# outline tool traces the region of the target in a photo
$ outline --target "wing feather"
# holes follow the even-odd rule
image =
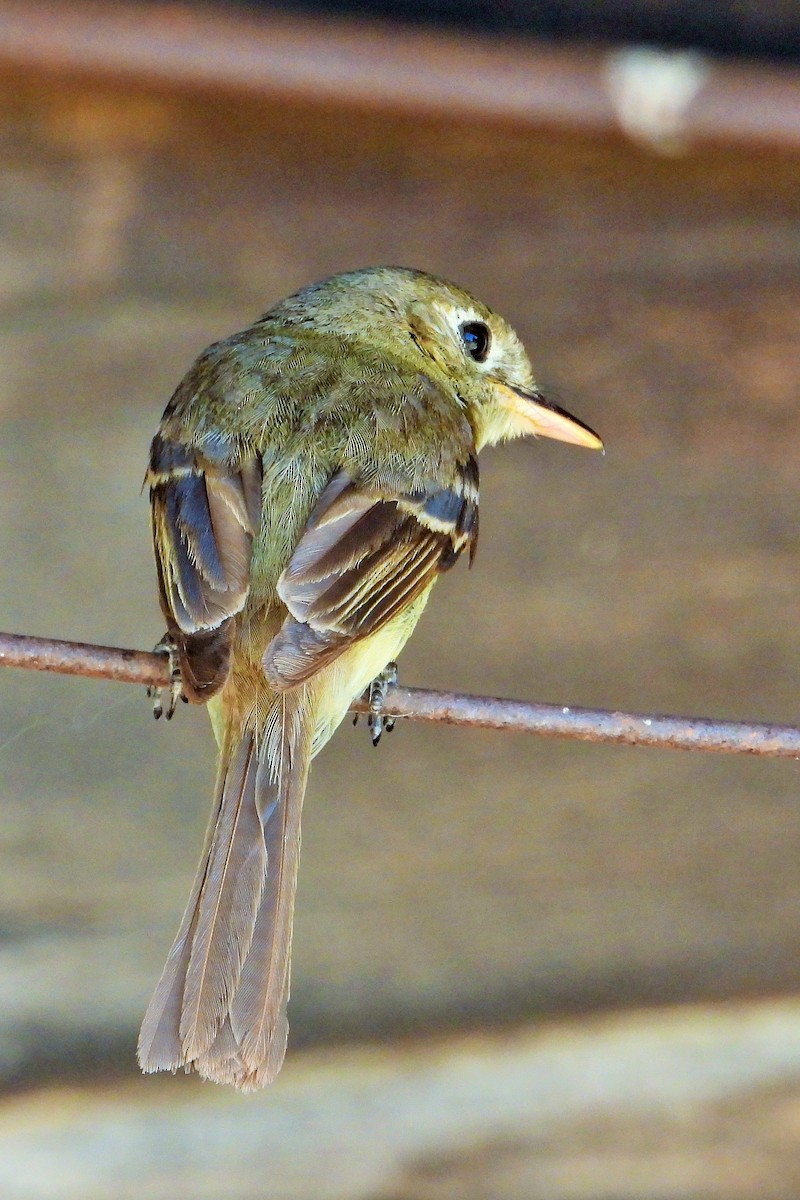
[[[248,593],[253,539],[259,527],[261,507],[261,464],[255,456],[236,464],[204,457],[201,451],[159,433],[153,440],[147,481],[150,486],[153,537],[157,563],[162,608],[181,657],[185,693],[192,699],[206,701],[223,685],[230,668],[232,628],[229,621],[243,608]]]
[[[283,626],[266,650],[263,665],[271,684],[280,691],[297,685],[339,656],[349,644],[381,628],[429,587],[440,572],[452,564],[467,545],[472,553],[477,535],[477,465],[471,457],[446,487],[434,485],[405,493],[390,494],[355,481],[344,471],[336,472],[311,514],[291,558],[278,583],[278,594],[290,613]]]

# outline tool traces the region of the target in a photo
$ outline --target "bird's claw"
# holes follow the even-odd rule
[[[373,746],[377,747],[384,731],[388,733],[392,731],[395,725],[395,719],[391,717],[385,717],[383,711],[389,688],[397,683],[398,673],[397,664],[392,661],[370,685],[368,693],[368,727],[371,734]]]
[[[153,701],[153,716],[157,720],[164,716],[167,721],[172,719],[179,699],[188,704],[186,696],[182,693],[182,682],[179,655],[176,643],[168,633],[161,640],[154,648],[153,652],[166,655],[169,661],[170,677],[170,682],[167,688],[152,685],[147,687],[147,697]],[[166,710],[162,702],[165,690],[168,695]]]

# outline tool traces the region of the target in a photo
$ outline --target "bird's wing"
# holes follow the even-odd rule
[[[243,609],[249,584],[252,543],[261,518],[261,464],[256,456],[233,465],[221,458],[215,461],[194,447],[159,433],[152,442],[150,466],[145,482],[150,486],[153,537],[158,573],[161,605],[180,652],[184,689],[192,699],[207,700],[223,684],[229,669],[232,633],[231,618]]]
[[[337,472],[323,491],[278,582],[278,594],[290,613],[282,628],[267,648],[263,662],[270,683],[279,691],[300,684],[341,654],[350,644],[380,629],[424,592],[442,570],[449,568],[468,545],[473,556],[478,532],[478,467],[472,456],[455,473],[447,485],[432,484],[402,494],[356,481],[344,469]]]

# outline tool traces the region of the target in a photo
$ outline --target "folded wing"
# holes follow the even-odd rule
[[[281,691],[299,684],[340,655],[349,644],[380,629],[429,587],[439,573],[451,566],[468,545],[473,557],[478,531],[478,476],[476,459],[470,458],[446,485],[433,484],[398,495],[354,480],[344,471],[337,471],[320,497],[278,583],[278,594],[290,613],[281,630],[267,648],[263,665],[272,686]]]
[[[157,433],[152,443],[150,468],[146,480],[150,487],[153,537],[158,571],[161,606],[181,657],[183,688],[190,698],[205,702],[222,686],[229,671],[232,646],[232,617],[242,610],[249,586],[252,543],[259,525],[261,505],[261,465],[256,456],[234,465],[207,457],[200,450]]]

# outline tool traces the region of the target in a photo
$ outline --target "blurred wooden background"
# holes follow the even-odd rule
[[[24,6],[1,2],[0,83],[0,625],[21,632],[148,647],[161,635],[141,481],[149,439],[166,399],[197,351],[299,286],[337,270],[384,261],[420,266],[457,280],[504,313],[525,339],[547,390],[605,436],[605,460],[546,443],[497,449],[482,461],[482,534],[476,569],[446,577],[400,665],[404,682],[563,702],[798,722],[800,226],[800,140],[709,137],[660,154],[614,134],[612,108],[580,132],[521,108],[512,116],[467,103],[373,104],[358,89],[358,29],[346,26],[342,98],[188,72],[171,83],[157,46],[205,45],[206,58],[274,30],[268,18],[31,4],[27,44]],[[138,1079],[134,1063],[135,1030],[185,901],[210,803],[213,751],[204,713],[183,710],[170,728],[154,725],[145,698],[119,685],[0,673],[0,1084],[0,1192],[8,1197],[332,1197],[421,1200],[449,1197],[794,1197],[800,1175],[800,778],[796,764],[545,743],[518,737],[404,725],[374,753],[364,732],[344,726],[313,771],[304,824],[288,1063],[277,1087],[245,1101],[187,1079]],[[368,43],[413,62],[414,41],[371,25]],[[52,50],[59,7],[92,51]],[[277,21],[274,38],[296,36],[312,64],[320,27]],[[789,72],[755,81],[795,100],[800,83]],[[95,50],[118,29],[115,66],[101,71]],[[449,43],[433,43],[429,61],[447,75]]]

